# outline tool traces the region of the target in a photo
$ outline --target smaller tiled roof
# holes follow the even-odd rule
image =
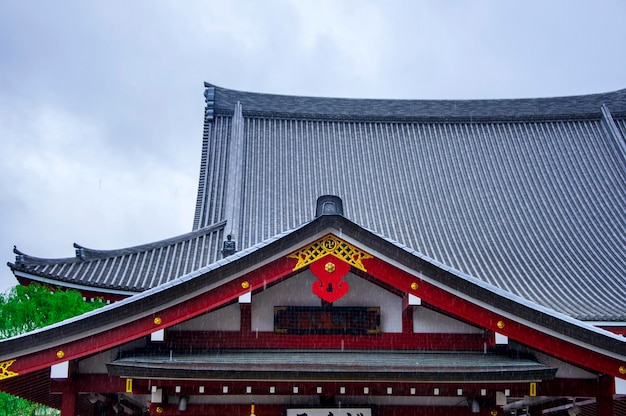
[[[27,255],[14,248],[17,261],[8,264],[17,277],[39,278],[48,283],[67,283],[72,287],[82,286],[87,288],[92,287],[100,291],[117,291],[131,295],[162,284],[216,262],[222,257],[220,250],[222,246],[224,222],[219,223],[168,239],[133,247],[113,250],[95,250],[75,244],[76,256],[72,258],[58,259],[43,259]]]
[[[286,380],[344,380],[445,381],[524,380],[553,379],[557,368],[551,368],[530,359],[514,358],[496,354],[470,353],[463,352],[445,353],[378,351],[374,355],[370,351],[340,350],[258,350],[217,350],[191,354],[184,352],[179,353],[144,351],[132,356],[120,358],[108,365],[108,370],[111,375],[126,377],[176,377],[194,378]]]

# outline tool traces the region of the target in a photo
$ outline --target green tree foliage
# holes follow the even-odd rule
[[[7,338],[37,329],[98,308],[104,305],[104,302],[85,302],[79,292],[71,290],[52,290],[48,287],[37,284],[32,284],[28,286],[15,286],[0,297],[0,339]],[[0,416],[41,415],[58,415],[59,412],[0,391]]]
[[[52,416],[61,414],[57,410],[48,408],[39,404],[30,402],[24,399],[8,394],[4,392],[0,392],[0,416],[31,416],[38,415],[45,416]]]
[[[37,329],[98,308],[105,304],[102,302],[85,302],[79,292],[72,290],[52,290],[48,287],[37,284],[26,286],[16,285],[0,298],[0,340]]]

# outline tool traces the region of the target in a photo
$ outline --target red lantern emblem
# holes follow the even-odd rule
[[[350,271],[351,266],[347,263],[330,254],[317,260],[310,265],[310,270],[319,280],[312,285],[312,291],[319,297],[327,302],[331,303],[341,298],[349,291],[349,284],[341,279]]]

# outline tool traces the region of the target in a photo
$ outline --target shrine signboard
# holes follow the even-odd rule
[[[321,307],[299,306],[275,306],[274,311],[274,333],[301,334],[380,334],[380,307]]]
[[[371,408],[298,408],[296,409],[287,409],[287,416],[371,416]]]

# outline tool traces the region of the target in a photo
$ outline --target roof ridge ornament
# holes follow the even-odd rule
[[[13,246],[13,251],[16,256],[15,257],[16,264],[23,264],[24,262],[24,253],[17,249],[16,245]]]
[[[231,255],[236,253],[236,241],[232,239],[232,235],[228,233],[227,238],[227,239],[223,241],[223,248],[221,252],[224,257],[227,257]]]
[[[343,204],[342,200],[340,197],[332,195],[323,195],[317,198],[315,218],[319,217],[323,215],[344,215]]]
[[[209,86],[205,82],[205,88],[204,95],[206,104],[205,111],[205,121],[212,121],[214,117],[215,93],[215,87]]]
[[[604,102],[601,106],[602,115],[603,119],[607,126],[611,136],[615,141],[619,149],[624,157],[626,157],[626,138],[623,137],[619,129],[616,124],[612,114],[608,107]]]

